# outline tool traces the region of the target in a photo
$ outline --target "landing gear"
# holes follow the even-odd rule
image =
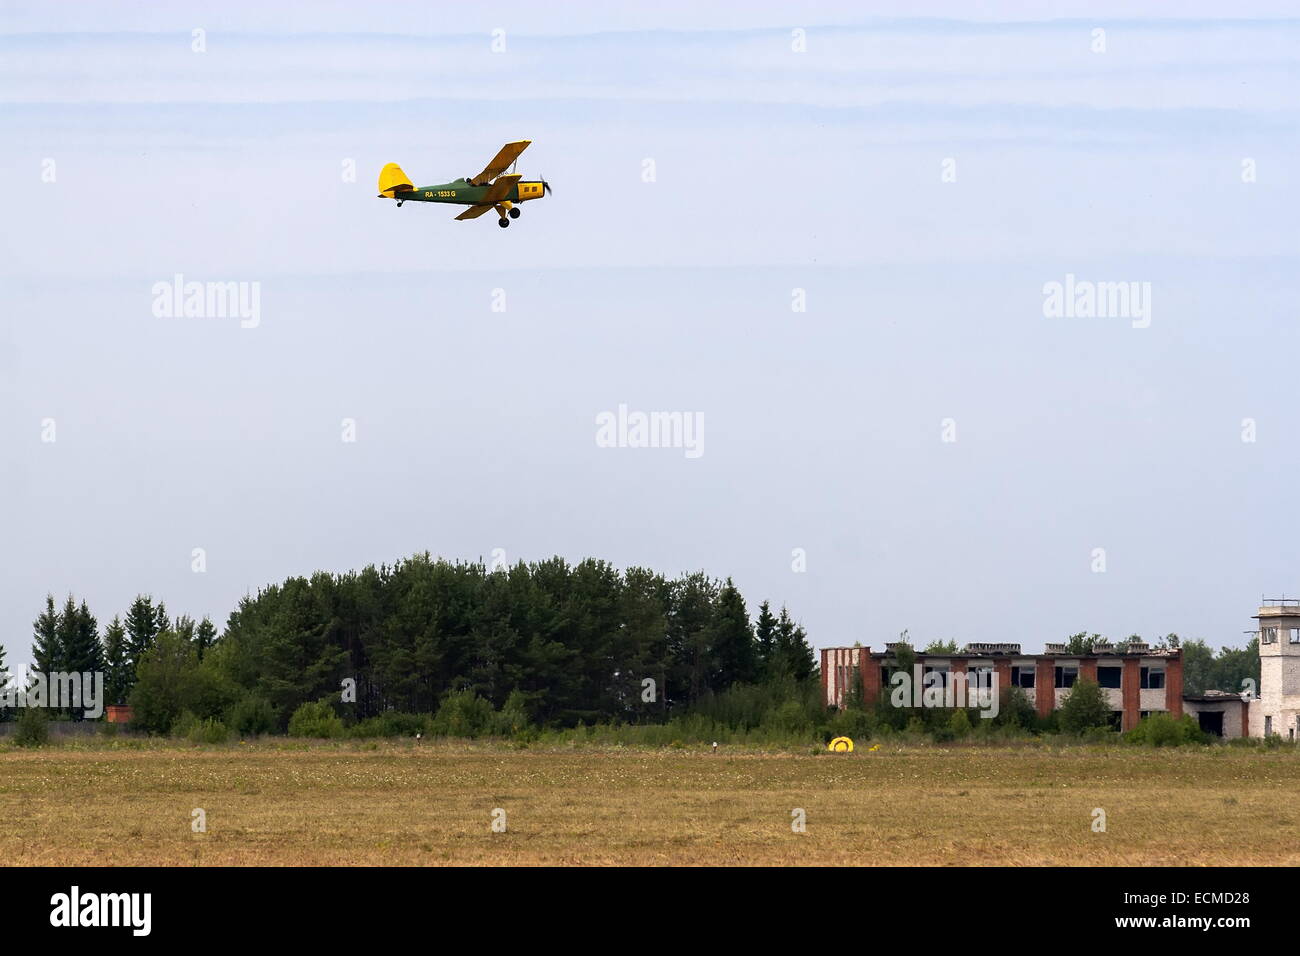
[[[514,219],[518,219],[521,214],[521,210],[517,207],[512,207],[509,211],[510,218]]]
[[[505,228],[509,226],[510,222],[508,218],[503,217],[499,219],[499,225],[501,228]]]
[[[396,203],[397,208],[400,208],[405,200],[398,200]]]

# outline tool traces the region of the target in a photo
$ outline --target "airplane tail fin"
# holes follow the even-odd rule
[[[395,163],[389,163],[383,167],[379,176],[378,185],[380,195],[389,198],[395,198],[398,193],[414,190],[414,186],[399,165]]]

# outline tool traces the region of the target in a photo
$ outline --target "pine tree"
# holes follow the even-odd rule
[[[65,657],[64,666],[68,672],[89,673],[104,670],[104,651],[99,639],[97,622],[83,599],[79,607],[71,607],[71,599],[64,612],[64,630],[66,635],[64,647]]]
[[[753,633],[743,598],[728,578],[718,597],[710,642],[716,665],[711,688],[716,691],[724,690],[734,683],[752,682],[756,675],[756,658]]]
[[[757,619],[755,629],[756,651],[760,676],[764,678],[769,676],[776,645],[776,632],[777,618],[771,614],[769,602],[764,600],[760,606],[760,612]]]
[[[790,618],[787,609],[783,606],[777,621],[774,659],[776,663],[773,675],[788,677],[801,681],[808,679],[815,669],[815,657],[804,629]]]
[[[97,622],[84,600],[78,605],[70,594],[59,617],[59,633],[63,659],[58,670],[71,674],[92,674],[104,671],[104,653],[99,640]],[[84,708],[79,707],[71,711],[73,718],[80,719],[84,716]]]
[[[48,595],[45,611],[33,622],[34,634],[32,649],[33,670],[39,673],[47,674],[63,669],[64,657],[60,633],[60,617],[56,609],[52,595]]]
[[[141,658],[155,642],[158,634],[166,627],[165,611],[154,607],[151,597],[139,594],[128,609],[125,624],[127,634],[126,655],[131,674],[131,682],[134,683],[136,669]]]
[[[205,616],[201,621],[195,631],[195,643],[200,661],[207,651],[215,642],[217,635],[216,629],[209,617]]]
[[[119,616],[115,616],[107,628],[104,635],[105,669],[106,673],[105,682],[106,703],[118,705],[125,703],[133,683],[128,656],[128,636]]]
[[[192,618],[187,615],[181,615],[175,619],[170,629],[188,643],[193,642],[194,638],[196,625]]]

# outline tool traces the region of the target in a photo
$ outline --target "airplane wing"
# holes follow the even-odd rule
[[[493,208],[493,203],[485,203],[472,206],[459,215],[454,218],[457,220],[466,220],[476,218]]]
[[[531,144],[528,139],[506,144],[480,174],[474,177],[470,182],[474,185],[482,185],[494,179],[511,166],[522,152]]]
[[[509,174],[499,176],[493,183],[484,197],[484,202],[496,202],[502,200],[522,177],[520,174]]]

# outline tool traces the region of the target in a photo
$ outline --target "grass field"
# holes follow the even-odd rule
[[[879,864],[1010,865],[1024,864],[1279,865],[1300,863],[1300,812],[1289,799],[1300,787],[1300,755],[1293,750],[1257,751],[1220,747],[1155,750],[1120,747],[890,748],[848,755],[676,750],[516,749],[508,745],[429,742],[306,744],[267,742],[205,747],[163,743],[78,743],[36,750],[0,749],[0,857],[12,864],[56,865],[557,864]],[[207,833],[191,832],[192,809],[205,809]],[[491,832],[493,809],[506,810],[507,832]],[[806,833],[791,832],[793,809],[806,811]],[[1092,813],[1106,811],[1106,833],[1092,832]]]

